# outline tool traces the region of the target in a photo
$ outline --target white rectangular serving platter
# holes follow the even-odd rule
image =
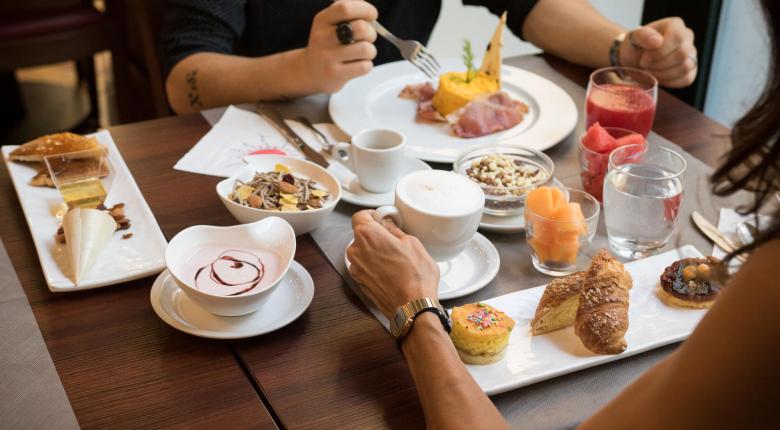
[[[504,312],[516,321],[516,327],[511,333],[505,356],[499,362],[489,365],[467,365],[468,369],[483,390],[490,396],[576,371],[629,357],[659,347],[686,339],[692,333],[707,310],[672,308],[661,302],[655,291],[660,281],[660,276],[664,269],[678,259],[703,256],[694,246],[687,245],[677,249],[644,259],[625,264],[633,279],[633,287],[630,293],[629,316],[629,327],[625,337],[629,347],[622,353],[615,355],[597,355],[586,349],[570,327],[540,336],[531,336],[530,324],[545,286],[536,287],[482,301]]]
[[[63,201],[57,189],[31,186],[27,183],[36,174],[36,165],[11,162],[8,154],[18,146],[3,146],[2,153],[24,213],[50,292],[66,292],[96,288],[128,281],[160,273],[165,267],[164,254],[167,243],[152,213],[112,139],[109,131],[103,130],[94,135],[100,143],[108,148],[110,162],[114,170],[114,178],[106,200],[107,207],[120,202],[125,203],[125,213],[132,223],[129,230],[117,232],[103,251],[86,277],[77,287],[71,279],[71,268],[64,244],[56,243],[55,235],[59,223],[54,214],[61,208]],[[127,240],[120,237],[126,232],[132,232],[133,236]]]

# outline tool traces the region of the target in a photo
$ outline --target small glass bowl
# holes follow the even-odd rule
[[[554,163],[547,155],[539,151],[517,145],[502,145],[490,144],[476,147],[464,152],[454,163],[454,171],[466,176],[473,180],[480,185],[485,195],[485,202],[484,213],[497,216],[509,216],[521,214],[524,206],[526,194],[535,188],[546,185],[552,182],[554,171]],[[475,163],[490,155],[503,155],[510,158],[517,164],[526,165],[531,168],[537,168],[546,172],[527,184],[521,186],[511,187],[491,185],[469,176],[467,170]]]

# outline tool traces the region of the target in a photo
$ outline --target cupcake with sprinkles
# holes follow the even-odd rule
[[[503,356],[509,341],[510,333],[516,322],[503,312],[485,304],[477,303],[453,308],[451,313],[452,323],[451,338],[462,361],[467,364],[491,364],[500,360]]]

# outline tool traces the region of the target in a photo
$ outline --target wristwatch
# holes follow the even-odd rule
[[[397,308],[393,317],[390,322],[390,330],[392,335],[400,342],[411,330],[416,317],[422,313],[430,311],[436,314],[440,319],[445,330],[449,333],[451,329],[448,315],[437,299],[422,298],[413,300]]]
[[[610,47],[609,52],[609,56],[610,62],[613,67],[617,67],[621,66],[619,56],[620,48],[622,44],[627,36],[627,32],[623,32],[616,37],[613,41]]]

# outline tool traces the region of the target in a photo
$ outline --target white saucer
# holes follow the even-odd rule
[[[521,210],[518,214],[510,216],[498,216],[486,214],[483,213],[479,227],[480,230],[497,233],[514,233],[523,232],[525,229],[525,225],[524,210]]]
[[[477,232],[464,251],[452,260],[442,263],[438,263],[440,270],[440,278],[438,295],[440,300],[446,300],[464,296],[472,293],[482,288],[492,281],[498,272],[500,264],[500,257],[496,248],[487,238]],[[348,270],[351,265],[345,253],[345,262]],[[351,241],[347,248],[353,243]]]
[[[299,317],[309,307],[314,295],[314,286],[312,278],[303,266],[293,260],[288,272],[272,292],[267,302],[257,311],[247,315],[235,317],[223,317],[209,313],[192,302],[176,284],[167,269],[161,273],[155,281],[150,293],[150,300],[154,310],[161,319],[172,327],[189,334],[206,338],[221,339],[235,339],[251,337],[271,332],[287,325]]]
[[[348,184],[342,184],[342,193],[341,200],[359,206],[373,208],[394,204],[394,189],[384,193],[372,193],[367,191],[362,188],[358,180],[357,176],[353,176]],[[424,162],[415,158],[408,157],[405,165],[406,169],[403,175],[422,170],[431,170],[430,166]]]

